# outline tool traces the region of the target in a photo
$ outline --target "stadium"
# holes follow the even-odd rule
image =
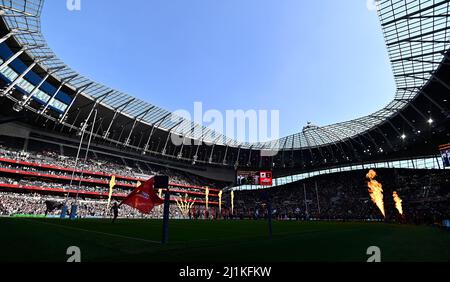
[[[450,261],[450,255],[450,129],[450,0],[377,0],[377,10],[396,85],[392,101],[382,109],[365,117],[326,126],[306,125],[301,132],[274,141],[253,143],[235,140],[213,130],[128,94],[98,83],[80,74],[62,61],[50,48],[41,29],[41,15],[45,0],[1,0],[0,7],[0,221],[2,247],[0,262],[64,262],[69,258],[68,247],[79,246],[83,261],[122,262],[262,262],[347,261],[366,262],[370,256],[367,250],[376,245],[383,253],[382,261]],[[166,199],[165,205],[156,206],[147,215],[130,206],[121,204],[117,220],[113,225],[110,204],[122,202],[151,177],[168,176],[168,183],[152,190],[161,199]],[[162,226],[170,225],[170,240],[161,245]],[[184,141],[179,144],[172,142],[173,135]]]

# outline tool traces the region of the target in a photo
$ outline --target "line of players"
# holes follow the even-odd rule
[[[444,167],[450,167],[450,150],[446,150],[445,152],[443,151],[442,153],[442,157],[444,165]]]

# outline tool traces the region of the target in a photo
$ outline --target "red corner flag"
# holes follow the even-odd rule
[[[154,207],[164,204],[164,200],[158,197],[154,190],[154,179],[153,177],[147,181],[136,188],[131,194],[126,197],[120,205],[124,204],[132,207],[138,210],[142,213],[146,214],[150,214]]]

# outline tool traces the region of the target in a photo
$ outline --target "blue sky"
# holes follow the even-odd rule
[[[43,32],[50,46],[58,56],[76,70],[92,79],[140,98],[169,110],[185,109],[193,112],[193,102],[201,101],[206,109],[229,110],[280,110],[281,136],[297,132],[309,121],[322,125],[348,120],[374,112],[384,106],[393,98],[395,87],[386,49],[376,13],[367,9],[365,0],[159,0],[135,0],[121,1],[99,0],[82,0],[82,11],[71,11],[66,9],[66,0],[45,1],[42,20]]]

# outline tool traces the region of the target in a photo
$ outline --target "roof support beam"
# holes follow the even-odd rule
[[[400,112],[398,112],[398,114],[408,125],[410,127],[413,129],[414,133],[417,133],[417,130],[415,126]]]
[[[19,82],[21,82],[25,75],[27,74],[36,66],[37,62],[34,62],[21,74],[8,86],[3,90],[1,90],[4,95],[11,95],[14,88]]]
[[[180,125],[184,122],[183,121],[182,119],[181,121],[171,128],[170,129],[168,132],[167,138],[165,144],[164,149],[163,147],[162,155],[166,155],[167,147],[169,140],[171,136],[173,130],[174,130]]]
[[[143,154],[145,154],[148,150],[150,143],[151,139],[152,139],[155,127],[160,127],[160,126],[171,114],[172,113],[168,113],[153,124],[152,127],[149,137],[145,146],[144,147]]]
[[[432,52],[424,53],[420,53],[416,55],[413,55],[408,57],[404,57],[397,59],[392,60],[391,62],[394,63],[400,62],[405,60],[409,60],[417,58],[422,58],[428,56],[440,54],[442,55],[445,52],[441,51],[434,51]]]
[[[331,135],[339,140],[340,143],[343,143],[347,145],[347,142],[339,137],[339,136],[332,131],[323,127],[320,128],[320,129],[327,134]],[[333,140],[333,145],[343,154],[341,155],[346,155],[341,146],[339,145],[334,141]]]
[[[235,164],[235,168],[236,170],[239,166],[239,161],[241,150],[241,146],[238,147],[238,152]]]
[[[181,143],[181,148],[177,156],[178,159],[181,159],[183,155],[183,151],[185,143],[186,137],[187,139],[187,134],[184,134],[183,136],[182,145]],[[194,128],[195,130],[195,124],[190,130],[189,132],[193,132]]]
[[[37,91],[44,83],[49,78],[52,73],[56,72],[56,71],[61,69],[65,67],[59,67],[61,68],[57,68],[51,72],[48,72],[45,77],[41,80],[39,84],[35,86],[33,90],[31,91],[29,96],[23,101],[20,102],[20,105],[23,106],[27,104],[33,98]]]
[[[92,107],[88,116],[89,118],[92,115],[93,111],[97,108],[98,104],[102,102],[112,91],[107,93],[106,93],[102,95],[95,99],[94,103]],[[71,126],[71,130],[73,129],[76,122],[81,111],[78,110],[77,118],[75,119],[73,124]],[[85,120],[85,122],[81,124],[83,125],[87,122]],[[86,119],[89,120],[89,119],[90,118]]]
[[[12,91],[15,86],[20,82],[21,82],[24,77],[34,68],[37,64],[52,58],[53,57],[44,57],[39,60],[34,62],[22,73],[8,86],[3,90],[2,90],[5,95],[9,95],[10,91]]]
[[[324,145],[327,144],[329,144],[330,142],[326,141],[323,139],[322,135],[317,132],[317,130],[312,131],[315,133]],[[327,149],[325,150],[328,151],[330,154],[332,159],[336,159],[335,158],[332,148],[331,150],[328,146],[322,146]],[[327,161],[326,157],[325,159],[324,157],[324,161]],[[331,142],[331,143],[334,143],[334,141]],[[320,127],[319,128],[320,130]]]
[[[450,115],[449,114],[447,109],[445,109],[425,92],[425,91],[422,90],[421,92],[424,96],[425,97],[434,105],[446,116]]]
[[[429,119],[412,103],[408,106],[410,106],[425,120]]]
[[[38,48],[43,47],[43,45],[29,45],[27,48],[23,47],[17,52],[7,60],[3,62],[0,66],[0,70],[4,70],[2,69],[7,66],[21,55],[26,51]]]
[[[82,109],[83,109],[90,106],[90,105],[103,102],[109,95],[114,94],[120,94],[113,90],[111,90],[107,92],[103,94],[102,94],[96,98],[88,98],[90,101],[86,104],[78,108],[77,110]]]
[[[378,127],[380,126],[376,126],[375,131],[379,133],[392,150],[394,150],[394,146],[393,145],[382,130]]]
[[[112,126],[116,119],[119,113],[125,110],[135,99],[136,98],[133,98],[129,100],[116,108],[114,114],[104,135],[103,136],[104,139],[108,138],[110,134],[110,129],[111,131]]]
[[[413,41],[416,39],[426,37],[426,36],[441,32],[445,31],[450,29],[450,26],[446,26],[446,27],[435,30],[431,30],[431,31],[425,33],[421,33],[415,36],[411,36],[411,37],[400,40],[393,42],[388,43],[387,46],[390,47],[390,46],[406,42],[406,43],[411,42],[422,42],[420,41]],[[432,43],[436,42],[437,43],[441,43],[436,41],[431,41],[427,43]]]
[[[229,147],[228,143],[226,146],[226,147],[222,164],[225,165],[227,164],[227,158]]]
[[[211,153],[209,159],[209,164],[212,164],[213,162],[213,155],[216,145],[216,144],[220,139],[223,136],[219,136],[218,138],[213,141],[213,143]]]
[[[60,123],[64,122],[69,112],[80,94],[85,90],[90,87],[93,83],[89,83],[79,88],[76,93],[68,107],[65,111],[63,115],[61,117],[59,121]]]
[[[433,9],[439,6],[447,4],[448,2],[449,1],[445,0],[435,4],[416,11],[394,19],[385,23],[381,23],[383,27],[389,25],[390,25],[399,21],[404,20],[410,19],[412,17],[418,15],[431,9]]]
[[[0,44],[1,44],[7,40],[13,35],[16,34],[12,31],[9,32],[9,33],[4,36],[0,39]]]
[[[77,77],[78,77],[78,75],[74,75],[74,76],[68,78],[67,81],[63,81],[55,92],[47,102],[44,108],[42,109],[41,114],[46,112],[46,111],[50,105],[56,97],[60,92],[61,90],[64,86],[65,85]]]
[[[249,168],[251,165],[251,161],[253,146],[250,146],[249,151],[249,155],[247,165]]]
[[[204,144],[204,138],[203,138],[200,140],[199,141],[197,145],[196,152],[193,158],[193,164],[195,164],[198,159],[198,155],[199,151],[201,145]]]
[[[131,138],[132,135],[137,124],[138,123],[142,122],[142,121],[148,114],[155,106],[152,106],[146,110],[142,113],[137,116],[134,121],[133,125],[127,138],[125,142],[126,145],[129,145]]]

